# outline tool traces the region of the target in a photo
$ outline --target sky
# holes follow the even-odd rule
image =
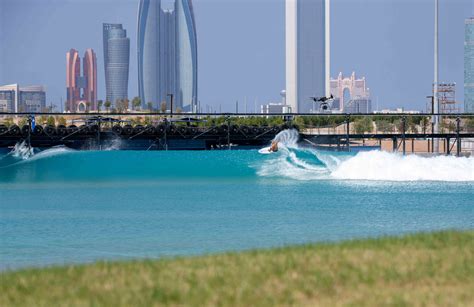
[[[433,28],[434,0],[331,0],[331,76],[336,78],[339,72],[349,76],[354,70],[358,76],[365,76],[373,97],[373,105],[379,109],[401,107],[407,110],[424,110],[427,102],[426,96],[430,94],[433,77]],[[104,99],[105,93],[102,40],[102,22],[123,23],[131,40],[131,52],[129,94],[131,98],[138,95],[137,46],[136,40],[138,0],[0,0],[0,84],[46,85],[48,103],[58,104],[65,99],[66,52],[73,47],[83,56],[86,48],[94,48],[98,59],[99,99]],[[234,110],[235,102],[239,101],[241,110],[253,111],[255,105],[280,101],[280,91],[285,88],[285,9],[284,0],[194,0],[198,40],[199,76],[198,90],[202,108],[207,111],[207,105],[217,111],[229,112]],[[440,81],[457,82],[457,100],[463,102],[464,53],[464,20],[474,15],[474,0],[440,0]]]

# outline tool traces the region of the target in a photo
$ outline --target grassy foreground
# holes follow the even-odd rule
[[[32,269],[0,274],[0,306],[11,306],[104,305],[111,306],[190,305],[194,306],[211,305],[267,306],[280,305],[359,305],[378,306],[383,305],[474,306],[474,231],[410,235],[405,237],[354,241],[337,244],[322,244],[258,251],[181,259],[127,262],[123,263],[100,263],[89,265],[41,269]]]

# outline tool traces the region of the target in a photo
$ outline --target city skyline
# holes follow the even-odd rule
[[[332,77],[336,76],[339,71],[357,71],[370,79],[374,102],[378,100],[381,107],[393,107],[398,106],[414,109],[424,109],[426,102],[424,98],[431,88],[432,70],[432,1],[417,1],[412,4],[385,1],[382,9],[381,4],[370,2],[363,11],[354,3],[346,1],[332,1]],[[216,111],[221,103],[224,111],[232,110],[237,99],[242,106],[245,97],[252,103],[261,104],[278,99],[280,90],[285,88],[284,47],[284,3],[280,1],[271,2],[257,1],[251,5],[245,1],[230,1],[224,5],[214,1],[194,1],[200,40],[200,97],[202,107],[209,103]],[[441,58],[440,81],[456,81],[459,100],[463,98],[463,62],[464,20],[472,14],[472,4],[467,1],[440,2]],[[25,62],[25,67],[15,67],[9,63],[23,54],[2,49],[0,79],[2,84],[18,83],[31,84],[45,84],[49,99],[58,104],[65,91],[57,89],[62,85],[53,74],[58,64],[45,57],[53,69],[49,75],[42,75],[42,63],[34,63],[35,56]],[[137,1],[121,1],[109,12],[91,13],[91,25],[82,25],[93,38],[98,26],[91,27],[93,23],[111,22],[123,23],[129,30],[136,27],[134,14],[137,10]],[[31,10],[41,17],[41,10],[36,1],[22,0],[17,3],[7,0],[1,3],[2,19],[2,40],[9,44],[15,42],[6,27],[16,26],[9,14],[21,8],[27,16]],[[52,42],[44,32],[50,32],[49,23],[43,23],[37,36],[47,42],[48,46],[34,39],[28,40],[40,57],[49,47],[53,54]],[[88,1],[69,1],[57,6],[57,2],[43,1],[43,7],[56,6],[51,13],[51,20],[57,20],[64,9],[77,8],[77,3],[88,4]],[[137,73],[136,60],[131,56],[130,97],[138,96],[136,77]],[[19,36],[27,38],[32,26],[38,22],[33,18],[29,24],[18,27]],[[79,34],[75,39],[78,43],[68,43],[67,47],[74,46],[83,49],[89,46],[88,41]],[[344,34],[348,24],[352,24],[356,20],[357,35]],[[100,74],[99,98],[105,99],[104,75]],[[221,24],[226,36],[220,36],[217,45],[215,24]],[[273,15],[272,24],[257,24],[257,18],[266,18]],[[236,28],[237,15],[245,13],[246,21]],[[383,23],[378,24],[379,32],[369,26],[381,20],[381,13],[385,13]],[[391,26],[400,16],[404,17],[404,25]],[[225,62],[219,52],[239,60]],[[131,54],[135,55],[133,29],[130,36],[132,41]],[[106,0],[97,2],[98,8],[111,2]],[[89,45],[97,50],[101,49],[97,41]],[[393,89],[391,84],[398,84],[399,88]],[[9,71],[9,76],[5,76],[5,70]],[[232,42],[227,36],[235,37]],[[410,27],[410,34],[404,30]],[[385,34],[385,40],[379,34]],[[345,14],[346,9],[352,14]],[[403,46],[403,41],[410,42]]]

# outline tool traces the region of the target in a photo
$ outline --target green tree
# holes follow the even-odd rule
[[[55,124],[56,122],[54,117],[53,116],[49,116],[47,119],[47,125],[51,126],[55,126]]]
[[[388,133],[393,131],[393,125],[388,121],[384,120],[380,120],[376,122],[376,124],[377,130],[384,133]]]
[[[86,104],[86,108],[85,112],[88,113],[89,113],[91,104],[92,103],[88,101],[84,104]]]
[[[97,111],[100,112],[101,112],[102,106],[103,106],[103,102],[102,100],[98,100],[97,105]]]
[[[117,99],[115,103],[115,109],[116,109],[118,113],[122,113],[123,109],[123,100],[121,99]]]
[[[419,124],[422,128],[423,133],[427,133],[425,132],[429,131],[430,123],[430,119],[428,117],[424,117],[420,120]]]
[[[106,109],[108,113],[109,111],[111,106],[111,102],[110,101],[106,101],[104,104],[104,105]]]
[[[153,111],[153,103],[152,102],[148,102],[147,105],[147,107],[150,113]]]
[[[60,125],[66,126],[67,122],[65,118],[61,116],[62,117],[57,118],[57,122],[59,126]]]
[[[9,117],[7,119],[6,117],[3,121],[3,124],[7,126],[8,127],[12,126],[14,123],[13,118]]]
[[[46,116],[40,116],[36,121],[36,123],[42,125],[46,124],[46,123],[48,119]]]
[[[130,102],[128,98],[126,98],[122,100],[123,105],[123,109],[125,113],[128,112],[129,106],[129,104]]]
[[[368,117],[363,117],[363,118],[356,120],[354,124],[354,129],[357,134],[364,134],[364,133],[372,131],[373,128],[372,123],[372,119]]]
[[[161,113],[166,113],[167,108],[167,104],[166,101],[163,101],[161,104],[160,109]]]
[[[470,118],[466,120],[464,125],[467,130],[470,131],[474,131],[474,118],[470,117],[472,118]]]
[[[134,97],[132,101],[132,105],[135,111],[136,110],[140,110],[141,104],[142,103],[140,98],[138,97]]]
[[[24,118],[22,118],[18,121],[18,125],[20,128],[26,125],[28,125],[28,119],[23,117]]]

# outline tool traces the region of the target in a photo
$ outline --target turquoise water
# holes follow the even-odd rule
[[[31,157],[15,153],[0,153],[0,270],[97,261],[98,260],[122,260],[182,255],[193,255],[325,241],[332,241],[446,229],[474,229],[474,159],[443,157],[434,158],[406,157],[378,152],[351,154],[331,154],[290,146],[276,154],[262,155],[255,151],[160,152],[123,152],[117,151],[81,152],[58,148],[36,153]]]

